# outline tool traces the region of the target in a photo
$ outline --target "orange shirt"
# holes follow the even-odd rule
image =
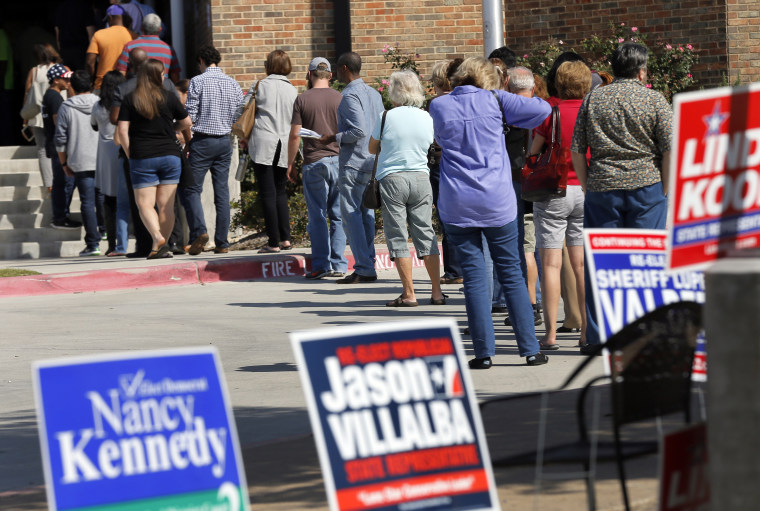
[[[122,26],[112,26],[105,29],[98,30],[93,36],[86,52],[98,55],[98,62],[96,72],[95,89],[100,89],[103,77],[108,72],[115,69],[117,63],[125,44],[132,40],[132,36],[128,30]]]

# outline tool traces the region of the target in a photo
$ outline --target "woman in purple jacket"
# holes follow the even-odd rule
[[[511,180],[510,165],[505,145],[504,129],[507,125],[530,129],[537,127],[552,112],[549,104],[538,98],[527,98],[496,89],[502,85],[493,65],[483,57],[471,57],[464,61],[452,78],[453,91],[432,101],[429,110],[434,122],[435,138],[442,149],[439,211],[444,227],[454,246],[463,271],[467,315],[476,358],[468,362],[471,369],[489,369],[492,364],[491,358],[495,353],[495,339],[483,252],[483,236],[487,241],[494,267],[504,288],[508,307],[520,354],[530,366],[548,363],[548,357],[542,354],[535,333],[533,311],[520,269],[517,236],[517,204]]]

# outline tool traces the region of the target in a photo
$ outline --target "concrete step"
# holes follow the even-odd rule
[[[0,215],[27,214],[47,213],[52,211],[52,205],[50,199],[44,200],[37,199],[37,200],[0,201]],[[79,212],[81,203],[77,194],[75,193],[70,205],[70,211],[75,212]]]
[[[52,221],[52,212],[47,208],[42,212],[31,214],[12,214],[0,215],[0,231],[17,229],[34,228],[47,228]],[[77,211],[70,214],[70,218],[74,220],[81,221],[81,213]]]
[[[0,160],[0,173],[4,174],[23,173],[34,173],[32,172],[40,173],[38,159],[34,159],[3,160]]]
[[[39,187],[43,186],[43,180],[38,170],[37,172],[17,173],[4,173],[0,172],[0,187]]]
[[[72,229],[55,229],[44,223],[44,226],[39,228],[16,228],[12,230],[0,230],[0,242],[40,242],[75,241],[82,241],[84,234],[84,228]]]
[[[37,156],[37,150],[36,145],[32,145],[28,146],[0,146],[0,160],[17,159],[35,159]]]
[[[46,187],[42,186],[0,186],[0,201],[31,200],[43,200],[48,199],[49,193]]]
[[[33,242],[0,242],[0,260],[25,259],[35,259],[49,257],[76,257],[86,246],[84,241],[55,241]],[[100,244],[100,250],[104,255],[107,248],[107,242],[103,240]],[[128,251],[134,251],[134,240],[130,238]]]

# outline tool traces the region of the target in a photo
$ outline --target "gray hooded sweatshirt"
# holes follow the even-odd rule
[[[97,158],[98,144],[98,133],[92,129],[90,120],[93,107],[99,100],[96,95],[89,93],[77,95],[66,100],[59,109],[54,141],[57,152],[67,152],[67,164],[74,172],[95,171]]]

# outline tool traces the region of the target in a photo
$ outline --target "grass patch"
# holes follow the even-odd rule
[[[30,270],[11,268],[7,268],[5,269],[0,269],[0,278],[5,277],[12,277],[34,275],[38,275],[42,273],[36,271]]]

